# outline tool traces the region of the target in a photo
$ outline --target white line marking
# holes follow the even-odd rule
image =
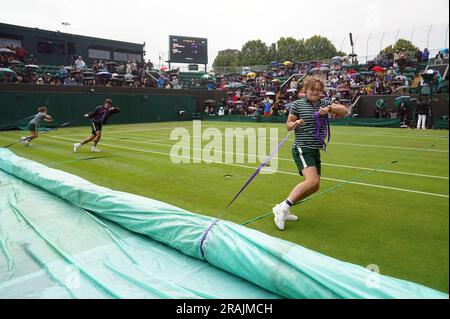
[[[449,180],[449,177],[443,176],[439,176],[413,173],[380,169],[376,171],[391,174],[398,174],[411,176],[431,178],[438,179]],[[149,145],[168,146],[173,146],[173,144],[165,143],[157,143],[155,142],[166,141],[169,139],[152,139],[144,141],[145,140],[136,140],[130,139],[129,141],[131,142]],[[322,162],[322,165],[336,167],[363,170],[372,171],[376,169],[371,168],[352,166],[336,164],[331,164]],[[224,154],[231,154],[248,156],[248,154],[242,153],[221,151],[217,150],[216,152]],[[294,160],[292,159],[278,157],[279,160],[291,162]],[[116,140],[116,138],[102,137],[102,139],[111,140]],[[191,147],[194,150],[199,150],[197,149],[203,150],[200,148]],[[78,136],[83,134],[75,134]],[[124,140],[128,140],[125,137]],[[75,135],[70,136],[76,136]]]
[[[363,186],[393,190],[412,193],[433,196],[438,197],[449,198],[449,195],[418,191],[416,190],[405,189],[386,186],[381,185],[364,183],[354,182],[349,182],[350,184],[354,184]],[[127,147],[108,144],[102,144],[102,145],[121,149],[125,149],[147,153],[150,153],[167,156],[171,156],[171,154],[167,153],[160,152],[140,149]],[[213,163],[218,164],[230,166],[235,166],[255,170],[257,167],[248,166],[244,165],[227,163]],[[52,136],[52,138],[74,142],[77,140],[64,138],[56,136]],[[348,182],[343,180],[328,178],[321,177],[322,180],[326,180],[340,182]],[[275,172],[278,173],[292,175],[298,176],[299,175],[291,172],[280,171],[278,170]],[[199,159],[177,155],[177,157],[182,158],[190,158],[194,160],[202,160]]]

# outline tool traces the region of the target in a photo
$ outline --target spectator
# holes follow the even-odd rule
[[[138,70],[137,66],[137,62],[136,61],[132,61],[131,64],[131,74],[136,75],[137,75],[137,70]]]
[[[157,80],[157,84],[158,88],[164,88],[165,80],[162,76]]]
[[[423,52],[418,48],[416,52],[415,53],[415,58],[418,62],[419,63],[423,62],[422,61]]]
[[[86,63],[83,61],[81,56],[78,56],[78,59],[73,63],[75,63],[75,67],[77,70],[81,70],[85,68],[86,67]]]
[[[17,59],[22,62],[25,62],[25,58],[28,53],[24,48],[20,47],[16,47],[15,51],[16,53]]]
[[[97,60],[95,60],[91,68],[92,68],[94,72],[98,72],[99,68],[99,65]]]
[[[436,55],[435,60],[435,64],[443,64],[444,62],[444,54],[442,52],[438,52]]]
[[[126,69],[125,73],[126,71],[126,74],[132,74],[132,66],[131,61],[128,61],[125,68]]]
[[[426,122],[427,116],[429,112],[429,102],[425,101],[426,100],[422,97],[424,96],[419,95],[417,102],[417,108],[418,116],[417,129],[426,129]]]
[[[181,86],[180,85],[177,77],[174,77],[172,81],[173,88],[176,89],[181,89]]]
[[[38,63],[36,59],[32,53],[27,60],[27,64],[37,65]]]
[[[425,48],[422,54],[422,62],[424,62],[428,63],[429,59],[429,55],[430,53],[427,48]]]
[[[267,96],[263,103],[264,112],[264,116],[266,117],[270,116],[271,107],[272,105],[268,97]]]

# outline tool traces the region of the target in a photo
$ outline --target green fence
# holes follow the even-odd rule
[[[95,106],[102,105],[105,98],[112,98],[113,104],[121,109],[121,113],[111,118],[108,123],[120,124],[152,122],[173,121],[189,119],[191,114],[195,113],[195,96],[189,96],[157,95],[133,94],[103,94],[85,93],[25,92],[10,92],[0,91],[0,128],[8,123],[16,121],[27,117],[36,113],[39,106],[47,106],[50,114],[54,117],[56,123],[61,123],[69,121],[74,121],[74,125],[86,125],[86,120],[82,115],[93,110]],[[185,111],[184,115],[180,115],[180,111]]]
[[[386,119],[364,118],[334,118],[330,120],[331,125],[342,126],[358,126],[381,127],[400,127],[400,119]],[[225,116],[203,116],[202,120],[215,121],[245,122],[262,123],[285,123],[287,119],[286,116],[272,116],[268,117],[260,116],[250,116],[230,115]]]

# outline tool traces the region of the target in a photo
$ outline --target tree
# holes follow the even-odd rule
[[[273,61],[277,60],[277,47],[276,43],[272,43],[269,47],[268,58],[269,61]]]
[[[294,38],[290,37],[285,38],[281,37],[277,43],[277,58],[279,62],[286,61],[290,61],[301,60],[304,55],[304,42],[302,38],[302,40],[298,40]]]
[[[265,65],[269,63],[269,50],[266,44],[260,40],[251,40],[244,44],[241,50],[240,55],[240,61],[242,65],[250,66],[255,65]]]
[[[238,66],[239,64],[239,59],[240,51],[235,49],[228,49],[226,50],[219,51],[219,52],[215,59],[213,63],[213,67],[217,67],[217,66],[221,67],[226,66]]]
[[[325,37],[318,36],[316,35],[306,40],[304,43],[305,59],[308,60],[316,60],[329,59],[337,55],[337,51],[334,45]]]
[[[408,51],[413,52],[418,50],[418,48],[412,44],[413,43],[409,41],[404,39],[399,39],[394,45],[390,45],[386,47],[383,51],[383,53],[393,53],[398,50],[402,50],[404,48]]]

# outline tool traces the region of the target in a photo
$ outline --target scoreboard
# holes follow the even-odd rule
[[[174,36],[170,35],[169,38],[169,42],[170,62],[177,63],[191,63],[206,64],[208,63],[207,46],[207,38],[198,38],[182,36]]]

